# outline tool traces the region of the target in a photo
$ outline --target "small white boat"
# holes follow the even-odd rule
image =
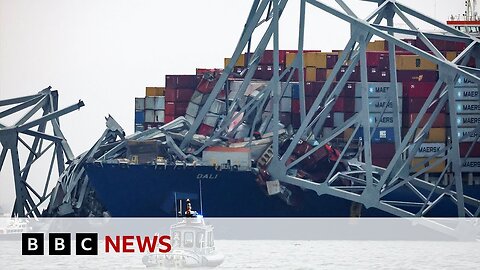
[[[198,215],[194,217],[186,217],[180,222],[171,226],[170,231],[172,250],[165,254],[156,254],[152,253],[144,256],[142,260],[147,267],[181,268],[204,267],[215,267],[221,264],[224,259],[224,255],[215,250],[213,234],[213,226],[205,224],[203,216]]]
[[[16,217],[8,220],[6,225],[4,227],[0,227],[0,240],[20,240],[21,238],[22,233],[30,231],[29,230],[29,229],[27,221]]]

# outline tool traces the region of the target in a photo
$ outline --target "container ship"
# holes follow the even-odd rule
[[[466,215],[476,215],[480,196],[480,145],[476,144],[480,114],[478,84],[463,76],[454,76],[454,107],[441,103],[441,92],[426,112],[422,112],[441,76],[438,64],[405,48],[405,44],[433,55],[432,46],[448,61],[455,61],[469,47],[467,42],[431,38],[428,42],[419,37],[406,39],[392,50],[387,40],[379,39],[368,42],[365,49],[366,76],[362,75],[362,64],[355,63],[353,51],[287,50],[263,50],[260,55],[246,51],[235,60],[226,57],[224,68],[208,69],[199,68],[188,75],[165,75],[165,86],[146,87],[145,97],[135,98],[135,134],[126,137],[112,118],[107,119],[108,130],[119,136],[121,140],[104,136],[94,149],[82,155],[88,187],[83,205],[96,205],[80,215],[110,215],[116,217],[174,217],[182,214],[183,203],[187,198],[205,215],[211,217],[284,217],[431,216],[438,217],[459,215],[455,192],[464,192]],[[367,192],[368,176],[361,176],[372,161],[374,183],[382,183],[382,174],[401,165],[398,175],[411,181],[388,192],[374,208],[354,200],[355,196]],[[291,148],[297,130],[304,128],[303,113],[312,111],[318,117],[326,115],[316,137],[303,137]],[[286,174],[300,180],[307,179],[302,186],[278,180],[271,168],[276,150],[289,164]],[[449,152],[444,150],[457,138],[460,158],[461,190],[452,173],[454,169]],[[341,128],[351,124],[351,118],[367,109],[369,113],[369,129],[354,125],[337,132]],[[324,90],[327,83],[331,93],[341,88],[333,103],[316,106],[316,99]],[[319,195],[310,185],[333,185],[334,178],[338,194],[348,190],[349,195],[339,196],[329,193]],[[422,143],[401,153],[397,151],[400,140],[410,134],[413,128],[415,135],[409,143],[421,139]],[[60,215],[62,200],[58,185],[48,210],[51,215]],[[270,91],[277,65],[279,77],[278,105]],[[298,62],[299,55],[303,56],[303,70],[290,68]],[[465,66],[476,68],[474,56],[464,60]],[[343,60],[339,73],[331,75],[339,62]],[[390,71],[392,58],[396,63],[395,75]],[[403,164],[391,165],[394,159],[404,160]],[[319,138],[329,138],[327,143],[319,144]],[[372,150],[368,155],[363,151],[365,146]],[[396,85],[391,82],[391,76],[397,77]],[[382,208],[387,202],[395,207]],[[384,98],[394,96],[397,102]],[[312,124],[309,128],[314,131],[318,127]],[[251,73],[251,63],[256,63]],[[189,144],[182,144],[189,137]],[[429,121],[432,114],[436,120]]]

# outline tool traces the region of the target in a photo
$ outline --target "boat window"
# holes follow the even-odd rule
[[[194,236],[192,232],[185,232],[184,237],[184,247],[189,248],[193,247],[194,243],[193,240],[194,242]]]
[[[196,241],[197,239],[196,243],[196,247],[198,248],[202,248],[204,244],[204,234],[203,232],[199,232],[198,234],[197,232]]]
[[[181,236],[179,232],[174,232],[173,236],[173,240],[172,243],[173,247],[179,247],[181,244]]]

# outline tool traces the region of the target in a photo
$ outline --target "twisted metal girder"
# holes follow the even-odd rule
[[[24,113],[13,125],[0,124],[0,141],[2,145],[2,149],[0,157],[0,169],[3,167],[6,156],[10,152],[13,168],[13,178],[15,189],[15,202],[13,207],[12,216],[17,216],[21,217],[30,216],[40,216],[41,214],[38,207],[50,197],[51,193],[47,191],[52,175],[55,163],[58,170],[58,176],[64,171],[66,162],[70,162],[75,158],[60,128],[59,119],[60,117],[84,106],[84,104],[81,100],[77,103],[58,111],[58,93],[49,87],[34,95],[15,98],[0,101],[0,108],[10,107],[0,112],[0,119]],[[28,178],[31,168],[43,156],[50,150],[53,152],[43,190],[37,191],[28,182]],[[23,167],[21,167],[19,145],[23,145],[28,151],[28,157]],[[24,140],[25,136],[33,138],[31,145]],[[52,133],[47,130],[47,124],[51,125]],[[35,116],[41,113],[40,118]]]

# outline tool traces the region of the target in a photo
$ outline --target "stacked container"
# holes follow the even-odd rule
[[[157,127],[164,123],[164,114],[165,102],[164,97],[165,87],[146,87],[146,96],[143,98],[135,98],[135,132]]]
[[[166,83],[165,96],[165,123],[169,122],[180,116],[185,116],[189,102],[194,92],[199,81],[201,76],[193,75],[166,75],[165,78]]]

